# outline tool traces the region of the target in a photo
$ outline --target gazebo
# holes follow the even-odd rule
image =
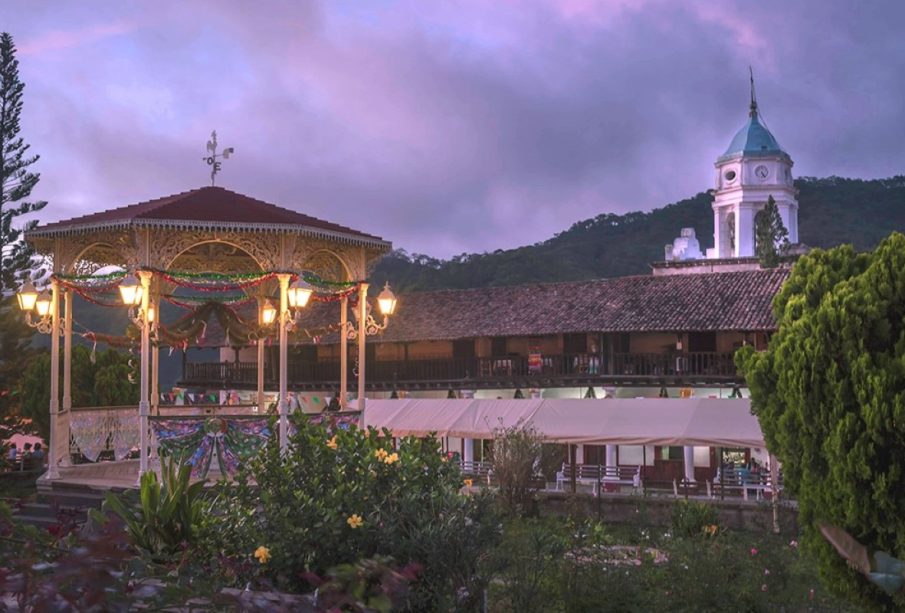
[[[369,316],[367,272],[369,266],[392,246],[381,238],[217,187],[211,186],[37,227],[25,236],[41,255],[53,260],[49,295],[39,293],[28,283],[18,295],[22,309],[41,318],[34,326],[51,335],[49,469],[43,479],[60,479],[60,467],[70,467],[70,441],[118,446],[117,461],[129,449],[139,447],[138,476],[147,471],[156,447],[149,444],[167,436],[167,427],[152,428],[152,409],[159,414],[157,381],[159,347],[189,342],[193,326],[168,326],[160,321],[162,299],[187,307],[230,314],[235,342],[258,347],[258,402],[246,411],[258,421],[237,428],[240,435],[261,434],[265,420],[263,363],[265,339],[275,336],[279,344],[279,438],[284,448],[288,437],[287,352],[297,312],[311,299],[338,303],[337,323],[330,331],[341,331],[340,401],[345,408],[348,385],[347,339],[357,339],[359,354],[357,410],[364,412],[364,344],[368,326],[375,321]],[[139,407],[101,407],[73,410],[71,388],[73,297],[76,293],[90,300],[112,306],[126,304],[140,337],[139,381]],[[259,313],[258,322],[242,321],[229,304],[256,301]],[[384,316],[392,313],[396,302],[388,288],[377,299]],[[228,440],[232,426],[221,418],[215,425]],[[350,324],[347,317],[350,306],[354,308],[359,327]],[[201,436],[211,423],[188,428]],[[60,387],[60,337],[62,341],[62,391]],[[64,471],[73,476],[81,467],[75,466]]]

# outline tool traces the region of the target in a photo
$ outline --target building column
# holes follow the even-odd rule
[[[463,441],[463,461],[469,463],[474,461],[474,439],[466,438]]]
[[[607,444],[605,447],[605,464],[608,469],[617,467],[617,446],[612,444]]]
[[[348,345],[347,341],[348,311],[348,297],[344,295],[340,302],[341,311],[340,316],[340,385],[339,401],[341,409],[347,409],[348,383]]]
[[[694,446],[684,446],[684,472],[685,480],[691,483],[695,482],[694,467]]]
[[[51,359],[49,411],[50,415],[50,440],[48,446],[48,469],[45,478],[49,480],[59,478],[58,462],[60,457],[61,437],[57,431],[59,412],[59,376],[60,354],[60,329],[59,298],[60,290],[57,282],[54,278],[51,282]]]
[[[575,464],[584,464],[584,446],[585,445],[581,444],[574,445],[575,451]]]
[[[142,290],[140,319],[141,319],[140,376],[139,417],[140,460],[138,477],[139,483],[143,474],[148,471],[149,459],[148,453],[149,437],[149,414],[150,410],[149,395],[149,351],[150,339],[149,332],[150,324],[148,315],[150,303],[150,293],[151,271],[143,270],[138,272]]]
[[[359,326],[358,335],[359,366],[358,379],[358,410],[361,414],[359,418],[363,427],[365,427],[365,380],[366,358],[366,330],[367,308],[367,299],[368,283],[361,282],[359,286],[359,298],[358,305],[359,313],[358,322]]]
[[[63,346],[63,386],[62,409],[58,416],[58,424],[57,431],[59,435],[59,465],[65,467],[71,466],[70,445],[70,419],[72,406],[71,385],[72,337],[73,307],[73,294],[71,290],[64,290]]]
[[[278,401],[279,413],[279,432],[281,453],[285,453],[288,447],[288,314],[288,289],[290,278],[289,274],[282,273],[278,275],[280,295],[279,330],[279,397]]]

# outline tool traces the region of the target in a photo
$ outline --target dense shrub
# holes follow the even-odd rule
[[[691,537],[707,535],[714,536],[714,532],[718,529],[718,518],[716,510],[710,505],[696,501],[680,500],[674,504],[671,521],[674,534],[681,536]]]
[[[497,540],[498,528],[488,494],[465,497],[460,492],[463,481],[457,465],[445,462],[436,439],[401,438],[397,449],[388,434],[349,428],[330,431],[327,426],[310,424],[302,417],[297,417],[288,453],[281,454],[276,443],[266,447],[259,457],[240,469],[234,484],[222,483],[204,530],[203,546],[214,568],[240,586],[251,580],[295,593],[312,589],[307,573],[321,575],[333,567],[377,556],[389,557],[398,566],[419,565],[418,580],[411,587],[406,606],[411,609],[426,610],[476,606],[485,585],[477,564],[482,553]]]

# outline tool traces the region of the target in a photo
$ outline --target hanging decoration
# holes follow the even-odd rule
[[[216,457],[220,472],[231,475],[235,473],[240,463],[254,456],[266,443],[272,434],[269,418],[256,417],[249,419],[240,417],[172,418],[160,419],[151,417],[151,425],[161,455],[177,458],[192,465],[192,475],[201,478],[207,477],[212,461]]]

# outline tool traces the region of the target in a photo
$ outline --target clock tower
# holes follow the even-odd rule
[[[716,160],[716,191],[712,206],[714,214],[714,249],[707,254],[711,257],[724,258],[751,257],[755,255],[755,215],[766,205],[769,195],[774,198],[787,231],[790,244],[798,244],[797,192],[792,179],[793,160],[781,147],[759,116],[752,75],[749,120],[736,134],[725,153]]]

